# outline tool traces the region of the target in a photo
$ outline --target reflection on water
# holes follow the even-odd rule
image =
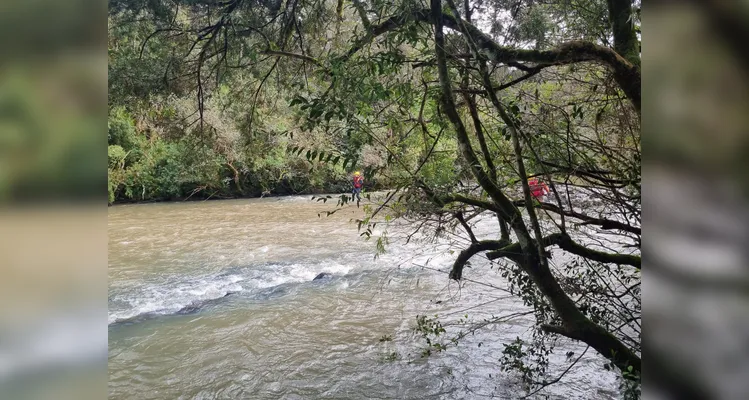
[[[517,398],[517,379],[500,372],[497,365],[504,343],[527,334],[530,321],[522,318],[493,326],[465,339],[458,347],[426,359],[419,358],[421,342],[412,333],[416,314],[443,315],[449,320],[467,313],[474,319],[523,311],[521,306],[503,293],[485,286],[448,284],[446,274],[418,267],[428,261],[432,267],[447,271],[454,257],[442,246],[392,241],[387,253],[375,261],[373,243],[362,240],[350,220],[363,216],[362,210],[352,206],[331,216],[319,218],[317,213],[333,208],[302,197],[118,206],[109,208],[109,390],[111,399],[298,398],[362,399],[381,398],[417,399],[434,398],[474,398],[493,393],[501,398]],[[545,392],[564,398],[610,398],[616,386],[613,376],[601,374],[601,359],[591,351],[561,383]],[[564,352],[585,350],[580,345],[563,343],[553,364],[565,369]],[[476,232],[491,233],[494,227],[489,218]],[[500,285],[502,280],[486,268],[487,281]],[[321,271],[333,274],[331,279],[312,281]],[[391,335],[394,341],[380,342],[382,335]]]

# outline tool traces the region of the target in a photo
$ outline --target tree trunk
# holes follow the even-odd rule
[[[552,332],[587,343],[622,370],[632,367],[634,373],[639,374],[641,369],[641,359],[635,353],[609,332],[586,317],[577,307],[575,303],[563,290],[551,272],[547,263],[543,262],[544,255],[539,253],[536,241],[532,239],[520,215],[519,211],[484,171],[472,147],[464,125],[456,109],[446,63],[446,56],[444,48],[443,19],[441,0],[431,0],[431,21],[434,25],[435,51],[444,110],[455,129],[460,151],[470,166],[472,172],[480,184],[496,204],[499,212],[506,219],[517,236],[523,255],[514,259],[549,301],[565,326],[543,326],[547,332]],[[478,48],[474,46],[474,51],[478,52]],[[453,19],[460,21],[456,15]],[[457,29],[465,29],[464,25]],[[486,89],[491,90],[490,84]],[[538,237],[539,242],[543,239]]]

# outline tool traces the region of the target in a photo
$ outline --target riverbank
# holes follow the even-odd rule
[[[189,195],[148,199],[143,200],[123,198],[117,199],[113,202],[108,203],[109,206],[132,204],[143,204],[160,203],[183,202],[201,201],[254,199],[267,198],[300,196],[331,195],[337,196],[351,193],[351,185],[348,183],[342,183],[334,185],[312,188],[308,190],[298,191],[284,190],[262,191],[253,191],[249,194],[245,193],[219,193],[216,191],[213,193],[203,190]],[[365,186],[362,196],[373,193],[386,191],[390,189],[381,185],[373,185]]]

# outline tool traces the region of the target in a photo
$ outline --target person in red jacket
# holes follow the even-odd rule
[[[353,183],[353,189],[352,194],[353,192],[352,201],[354,195],[357,199],[357,204],[360,200],[360,195],[363,185],[364,180],[359,171],[354,172]]]
[[[550,191],[547,185],[539,179],[534,177],[528,180],[529,187],[532,195],[537,201],[542,202],[544,201],[545,195],[549,193]]]

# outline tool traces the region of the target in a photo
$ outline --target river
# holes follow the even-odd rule
[[[362,209],[351,205],[328,217],[323,213],[336,205],[310,200],[310,196],[295,197],[129,205],[109,207],[109,399],[435,399],[516,398],[521,397],[517,376],[498,370],[503,344],[530,334],[531,316],[523,316],[490,326],[463,339],[458,346],[422,359],[423,340],[413,333],[417,315],[438,315],[446,321],[455,321],[467,314],[472,320],[527,311],[520,302],[502,290],[471,282],[460,285],[448,282],[447,273],[455,257],[448,239],[435,243],[402,240],[408,226],[389,228],[390,241],[384,254],[374,259],[375,241],[361,238],[352,219],[363,217]],[[615,375],[602,369],[603,359],[590,349],[559,383],[539,392],[554,399],[618,398]],[[584,352],[585,346],[561,339],[550,365],[551,377],[567,369],[566,352]],[[501,288],[507,286],[487,262],[476,261],[464,275]],[[496,221],[489,217],[476,223],[477,235],[495,235]],[[332,274],[329,278],[312,281],[321,272]],[[448,334],[461,327],[448,327]]]

